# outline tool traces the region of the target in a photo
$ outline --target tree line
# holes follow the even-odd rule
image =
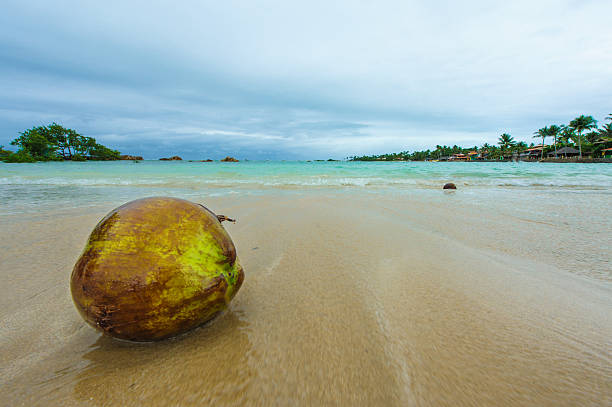
[[[47,126],[38,126],[24,131],[14,140],[10,144],[19,147],[17,152],[6,150],[0,145],[0,160],[8,162],[66,161],[105,160],[119,160],[120,153],[96,142],[95,138],[83,136],[74,130],[65,128],[55,122]]]
[[[548,125],[536,131],[533,136],[544,145],[547,138],[552,139],[554,144],[542,147],[541,158],[547,153],[563,147],[577,147],[581,158],[584,151],[596,155],[604,148],[612,146],[612,113],[605,118],[606,123],[599,129],[596,120],[591,116],[582,115],[572,120],[566,125]],[[509,133],[502,133],[499,138],[496,146],[486,143],[480,146],[466,147],[439,145],[434,149],[413,152],[405,151],[397,153],[348,157],[352,161],[418,161],[438,159],[458,154],[467,154],[473,150],[481,154],[486,154],[487,159],[498,160],[510,158],[513,154],[519,154],[530,148],[534,148],[534,142],[528,144],[524,141],[516,141]]]

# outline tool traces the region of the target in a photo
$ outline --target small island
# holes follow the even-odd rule
[[[55,122],[47,126],[34,127],[23,132],[11,144],[19,147],[17,152],[6,150],[0,145],[0,160],[9,163],[28,163],[40,161],[79,161],[94,160],[98,161],[117,160],[122,159],[119,151],[113,150],[96,142],[94,138],[81,135],[74,130],[65,128]]]
[[[143,157],[142,156],[128,155],[120,155],[119,158],[119,160],[127,160],[138,161],[142,161],[143,159]]]

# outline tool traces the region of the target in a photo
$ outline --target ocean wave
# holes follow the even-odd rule
[[[578,164],[541,165],[530,163],[516,165],[509,163],[486,163],[455,165],[424,163],[386,163],[382,164],[339,162],[332,165],[321,163],[272,162],[268,163],[242,163],[233,166],[223,165],[161,165],[156,162],[147,162],[137,165],[111,163],[84,163],[77,166],[60,163],[48,163],[44,165],[0,165],[0,186],[30,186],[134,187],[205,189],[212,188],[324,188],[328,187],[369,188],[437,188],[447,182],[471,188],[487,187],[506,188],[589,188],[612,189],[612,166],[601,164],[592,165]]]
[[[144,187],[197,188],[266,187],[270,188],[277,187],[387,187],[394,188],[411,187],[422,188],[437,187],[447,182],[451,182],[468,187],[522,187],[545,188],[549,187],[566,188],[584,188],[607,189],[612,188],[612,179],[601,178],[597,177],[584,180],[577,178],[560,177],[534,180],[533,178],[467,177],[395,178],[371,177],[294,177],[290,178],[268,177],[244,179],[218,178],[179,177],[165,178],[81,178],[59,177],[2,177],[0,181],[0,185],[13,186],[25,185],[48,186],[86,186]]]
[[[55,185],[60,186],[67,185],[90,186],[116,186],[159,185],[163,185],[168,183],[166,180],[160,179],[145,180],[141,179],[137,179],[127,180],[123,179],[85,178],[34,178],[12,177],[0,178],[0,185]]]

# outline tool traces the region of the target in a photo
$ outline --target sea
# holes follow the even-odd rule
[[[251,194],[318,192],[353,192],[411,194],[424,194],[440,190],[445,183],[452,182],[465,194],[474,194],[481,197],[485,194],[511,192],[515,194],[529,194],[535,191],[552,193],[567,192],[565,199],[575,199],[582,194],[597,195],[610,203],[612,196],[612,164],[600,164],[511,162],[395,162],[297,161],[249,161],[233,163],[220,162],[158,161],[139,161],[81,162],[54,162],[19,164],[0,163],[0,210],[6,214],[38,212],[43,209],[81,207],[138,198],[145,196],[176,196],[188,199],[193,197]]]

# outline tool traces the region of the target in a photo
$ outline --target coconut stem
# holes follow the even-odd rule
[[[207,211],[216,216],[219,222],[228,221],[234,223],[237,221],[234,219],[232,219],[224,215],[217,215],[215,214],[202,204],[197,204],[199,205]]]
[[[234,223],[237,221],[234,219],[232,219],[224,215],[216,215],[219,221],[219,222],[228,221]]]

